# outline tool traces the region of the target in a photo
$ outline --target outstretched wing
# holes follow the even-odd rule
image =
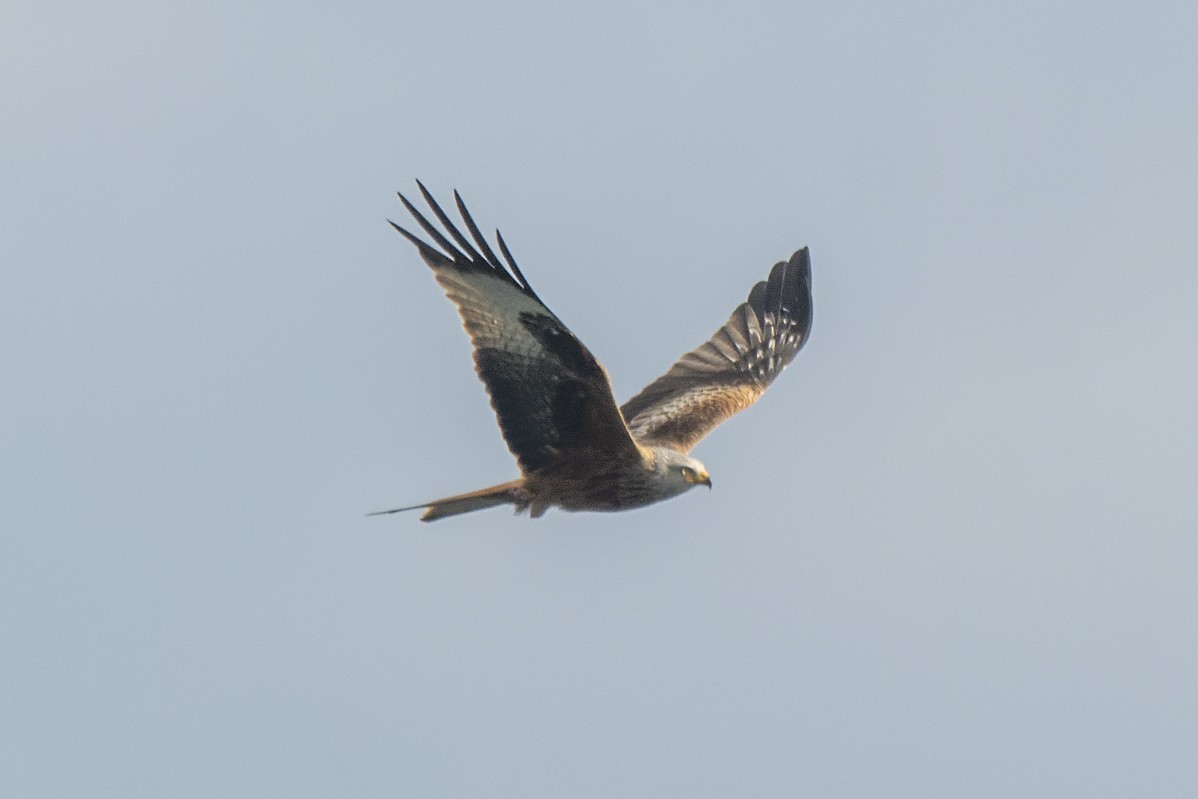
[[[640,460],[639,451],[616,405],[606,372],[589,351],[542,302],[519,270],[498,230],[495,238],[509,268],[505,268],[481,234],[456,191],[455,202],[473,242],[464,237],[420,182],[419,189],[445,233],[429,222],[401,193],[401,200],[436,248],[393,222],[392,226],[414,244],[457,309],[473,344],[476,369],[489,394],[505,441],[526,475],[568,460],[603,456]]]
[[[634,436],[640,443],[669,446],[686,453],[719,424],[754,403],[806,342],[812,321],[811,279],[808,249],[802,248],[787,261],[775,264],[767,280],[756,284],[745,301],[732,314],[726,324],[705,343],[680,358],[665,374],[650,384],[620,408]]]

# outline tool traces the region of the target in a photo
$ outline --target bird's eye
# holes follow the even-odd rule
[[[695,474],[694,470],[684,465],[681,469],[681,474],[685,479],[690,480],[694,478]]]

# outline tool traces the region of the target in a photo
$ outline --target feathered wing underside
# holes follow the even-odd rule
[[[810,331],[812,316],[810,265],[807,248],[802,248],[788,260],[774,265],[767,281],[756,283],[747,300],[734,310],[727,322],[708,341],[680,358],[666,373],[651,383],[620,409],[634,437],[643,444],[665,445],[686,453],[720,423],[753,404],[802,347]]]
[[[563,461],[585,461],[595,455],[639,461],[640,454],[617,407],[607,375],[593,355],[540,300],[518,268],[498,230],[495,238],[507,264],[501,262],[479,231],[459,195],[455,192],[456,205],[470,235],[469,240],[460,232],[421,183],[419,189],[445,233],[430,222],[401,194],[399,198],[436,247],[392,222],[393,226],[414,244],[459,312],[473,345],[476,370],[487,389],[504,438],[525,475],[561,465]]]

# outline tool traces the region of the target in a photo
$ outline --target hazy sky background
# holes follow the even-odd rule
[[[1029,797],[1198,796],[1198,62],[1194,3],[628,4],[37,3],[8,8],[0,35],[0,473],[4,499],[0,517],[0,793],[10,796]],[[809,345],[759,404],[698,447],[716,486],[636,513],[515,518],[502,509],[423,526],[413,514],[367,519],[364,514],[514,477],[455,313],[409,245],[384,223],[419,176],[442,198],[460,188],[484,230],[499,226],[538,293],[601,358],[625,399],[712,332],[774,262],[811,246],[816,318]]]

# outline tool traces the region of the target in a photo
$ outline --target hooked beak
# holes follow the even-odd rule
[[[710,475],[705,471],[695,473],[691,478],[692,485],[703,485],[711,489],[712,483]]]

